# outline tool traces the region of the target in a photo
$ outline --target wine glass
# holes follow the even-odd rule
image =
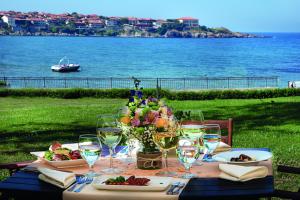
[[[113,167],[113,153],[116,147],[120,142],[122,138],[122,129],[121,129],[119,124],[118,124],[116,116],[112,115],[102,115],[97,117],[97,131],[98,139],[99,137],[101,143],[107,146],[108,146],[110,155],[110,167],[101,171],[105,172],[107,174],[117,174],[122,172],[122,170]]]
[[[202,110],[197,109],[194,109],[190,110],[184,110],[180,111],[181,118],[181,122],[189,122],[191,124],[203,124],[204,120],[204,116]]]
[[[221,140],[221,132],[219,124],[205,124],[204,128],[203,129],[205,133],[203,134],[202,139],[204,146],[204,151],[205,155],[203,158],[203,160],[209,162],[213,161],[212,156],[212,154],[219,144]]]
[[[175,118],[171,120],[170,119],[158,118],[156,121],[156,130],[154,134],[152,135],[154,143],[160,148],[163,153],[163,155],[165,159],[165,171],[158,172],[156,175],[163,176],[174,176],[178,175],[174,172],[170,172],[168,169],[168,161],[167,159],[168,155],[168,151],[175,148],[178,142],[180,134],[179,133],[179,125],[176,120]]]
[[[183,178],[188,179],[198,176],[196,175],[191,173],[190,170],[191,167],[194,162],[198,159],[199,155],[199,149],[197,139],[195,140],[185,137],[181,137],[178,142],[177,149],[176,147],[176,152],[178,159],[183,165],[185,169],[185,174],[180,177]]]
[[[203,129],[204,125],[204,116],[202,111],[197,109],[195,110],[182,110],[181,130],[182,130],[183,134],[197,142],[199,149],[199,153],[203,153],[203,143],[201,142],[201,138],[204,132],[202,129]],[[194,165],[202,166],[202,162],[199,160]]]
[[[88,177],[94,177],[100,175],[96,173],[95,173],[93,169],[93,167],[95,163],[98,159],[101,154],[102,147],[100,142],[97,136],[96,135],[88,134],[83,134],[85,135],[80,135],[79,138],[78,148],[82,157],[87,163],[89,167],[89,172],[85,175]]]
[[[135,137],[133,136],[130,124],[129,112],[130,112],[128,107],[123,107],[119,109],[117,119],[119,124],[122,129],[123,135],[126,136],[127,152],[127,157],[124,161],[130,163],[134,161],[132,154],[133,149],[135,148],[136,142],[137,141]]]

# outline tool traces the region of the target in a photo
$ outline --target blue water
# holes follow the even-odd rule
[[[280,87],[287,87],[287,80],[300,80],[300,33],[263,33],[274,37],[268,38],[236,39],[172,39],[150,38],[114,38],[92,37],[14,37],[6,36],[0,37],[0,76],[32,76],[37,77],[41,76],[54,77],[129,77],[133,76],[142,77],[192,77],[207,76],[211,77],[224,76],[280,76]],[[73,73],[55,73],[50,70],[50,66],[57,63],[62,56],[67,56],[74,62],[79,63],[82,67],[82,71]]]

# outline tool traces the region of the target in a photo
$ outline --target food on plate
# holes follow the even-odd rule
[[[130,176],[129,178],[125,179],[125,177],[121,176],[114,178],[110,178],[103,182],[107,185],[130,185],[145,186],[150,180],[151,179],[145,178],[137,178],[134,176]]]
[[[229,160],[232,162],[245,162],[254,161],[257,160],[253,157],[251,157],[249,156],[244,154],[240,154],[239,157],[233,157]]]
[[[81,159],[82,158],[79,151],[77,150],[73,150],[66,148],[62,147],[62,145],[58,142],[56,141],[52,143],[50,150],[46,151],[44,155],[44,159],[48,160],[49,161],[57,161],[70,160],[74,160]]]

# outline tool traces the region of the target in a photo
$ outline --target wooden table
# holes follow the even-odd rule
[[[273,176],[268,176],[262,179],[258,179],[242,183],[229,181],[217,178],[197,178],[191,179],[185,188],[181,193],[179,197],[180,200],[206,199],[255,199],[261,197],[270,197],[274,191],[274,183]],[[38,199],[47,200],[62,199],[63,189],[54,186],[39,180],[37,173],[20,171],[0,183],[0,191],[5,195],[3,199],[8,199],[8,197],[13,197],[16,199]],[[267,149],[259,149],[262,150],[269,150]]]

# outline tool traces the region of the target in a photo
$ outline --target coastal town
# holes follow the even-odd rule
[[[40,12],[27,12],[5,11],[0,11],[0,35],[11,35],[34,36],[105,36],[128,37],[148,37],[193,38],[248,38],[257,37],[256,35],[245,33],[232,32],[228,29],[223,27],[217,28],[209,28],[206,26],[199,24],[199,19],[191,17],[182,17],[175,19],[156,19],[148,18],[126,17],[118,17],[114,16],[110,17],[94,14],[83,15],[75,12],[71,13],[55,14]]]

